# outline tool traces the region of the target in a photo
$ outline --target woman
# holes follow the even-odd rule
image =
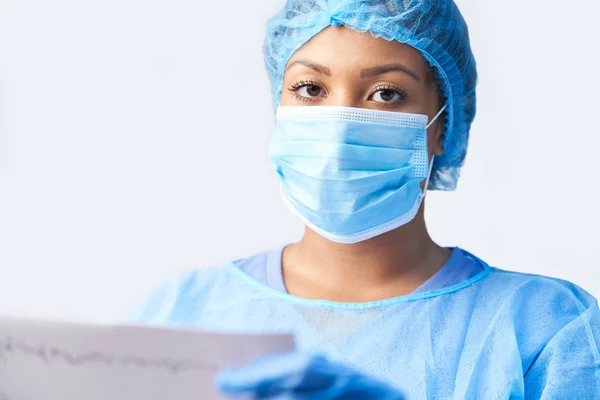
[[[269,21],[264,50],[278,122],[268,155],[281,179],[283,200],[306,222],[305,235],[296,243],[213,269],[195,271],[166,284],[147,301],[133,319],[142,322],[242,332],[294,332],[301,352],[269,356],[251,365],[222,373],[217,384],[227,394],[248,394],[253,398],[331,399],[335,398],[480,399],[600,399],[600,313],[595,299],[579,287],[565,281],[495,269],[463,249],[439,247],[428,235],[423,213],[425,190],[454,190],[466,151],[469,129],[475,113],[476,70],[465,23],[451,0],[289,0],[280,13]]]

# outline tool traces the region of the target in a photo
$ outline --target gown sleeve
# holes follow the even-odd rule
[[[599,349],[600,337],[600,313],[597,302],[594,302],[576,318],[564,326],[551,338],[540,352],[525,374],[525,398],[540,400],[564,400],[575,399],[600,400],[600,353]]]
[[[184,274],[173,277],[162,283],[153,290],[143,299],[124,315],[120,322],[126,324],[163,324],[168,322],[179,297],[183,286],[188,277]]]
[[[162,283],[143,300],[129,311],[120,322],[124,324],[129,324],[185,326],[192,326],[197,323],[203,308],[208,301],[208,297],[218,281],[223,269],[222,267],[212,267],[179,273]]]

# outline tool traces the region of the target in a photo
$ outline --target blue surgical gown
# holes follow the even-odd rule
[[[347,303],[303,299],[274,289],[246,274],[234,263],[219,267],[188,272],[164,284],[128,317],[128,322],[144,323],[234,332],[258,333],[293,332],[300,350],[322,354],[335,361],[340,361],[393,384],[409,399],[500,399],[589,400],[600,399],[600,313],[596,299],[574,284],[554,278],[506,271],[490,267],[477,258],[483,267],[480,273],[453,286],[373,302]]]

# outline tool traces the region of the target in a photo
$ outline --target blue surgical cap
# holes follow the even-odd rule
[[[266,67],[271,85],[274,109],[278,106],[281,94],[285,67],[294,52],[315,35],[328,26],[342,25],[361,32],[369,32],[375,37],[381,37],[389,41],[393,39],[416,48],[437,72],[440,87],[444,94],[447,107],[445,129],[444,154],[436,156],[428,188],[432,190],[454,190],[465,158],[470,127],[476,112],[475,86],[477,78],[476,65],[470,46],[467,26],[455,3],[451,0],[287,0],[280,12],[268,21],[266,35],[263,46]]]

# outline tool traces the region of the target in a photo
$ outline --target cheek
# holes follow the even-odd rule
[[[286,91],[282,91],[280,98],[279,105],[281,106],[285,106],[292,105],[292,100],[293,100],[290,95]]]
[[[279,105],[283,106],[290,105],[293,100],[291,93],[288,88],[295,83],[294,77],[290,77],[290,76],[286,71],[283,81],[281,85],[281,89],[279,99]]]
[[[439,103],[439,96],[438,92],[432,89],[428,89],[425,96],[427,105],[427,113],[430,120],[435,117],[435,116],[443,105]],[[436,122],[440,120],[441,115],[436,121]]]
[[[290,93],[287,89],[287,82],[284,81],[282,85],[282,86],[280,94],[279,105],[284,106],[289,105],[292,99],[290,95]]]
[[[427,115],[429,121],[433,118],[438,111],[437,98],[437,94],[423,83],[417,83],[419,84],[405,85],[407,96],[406,100],[399,111]]]

